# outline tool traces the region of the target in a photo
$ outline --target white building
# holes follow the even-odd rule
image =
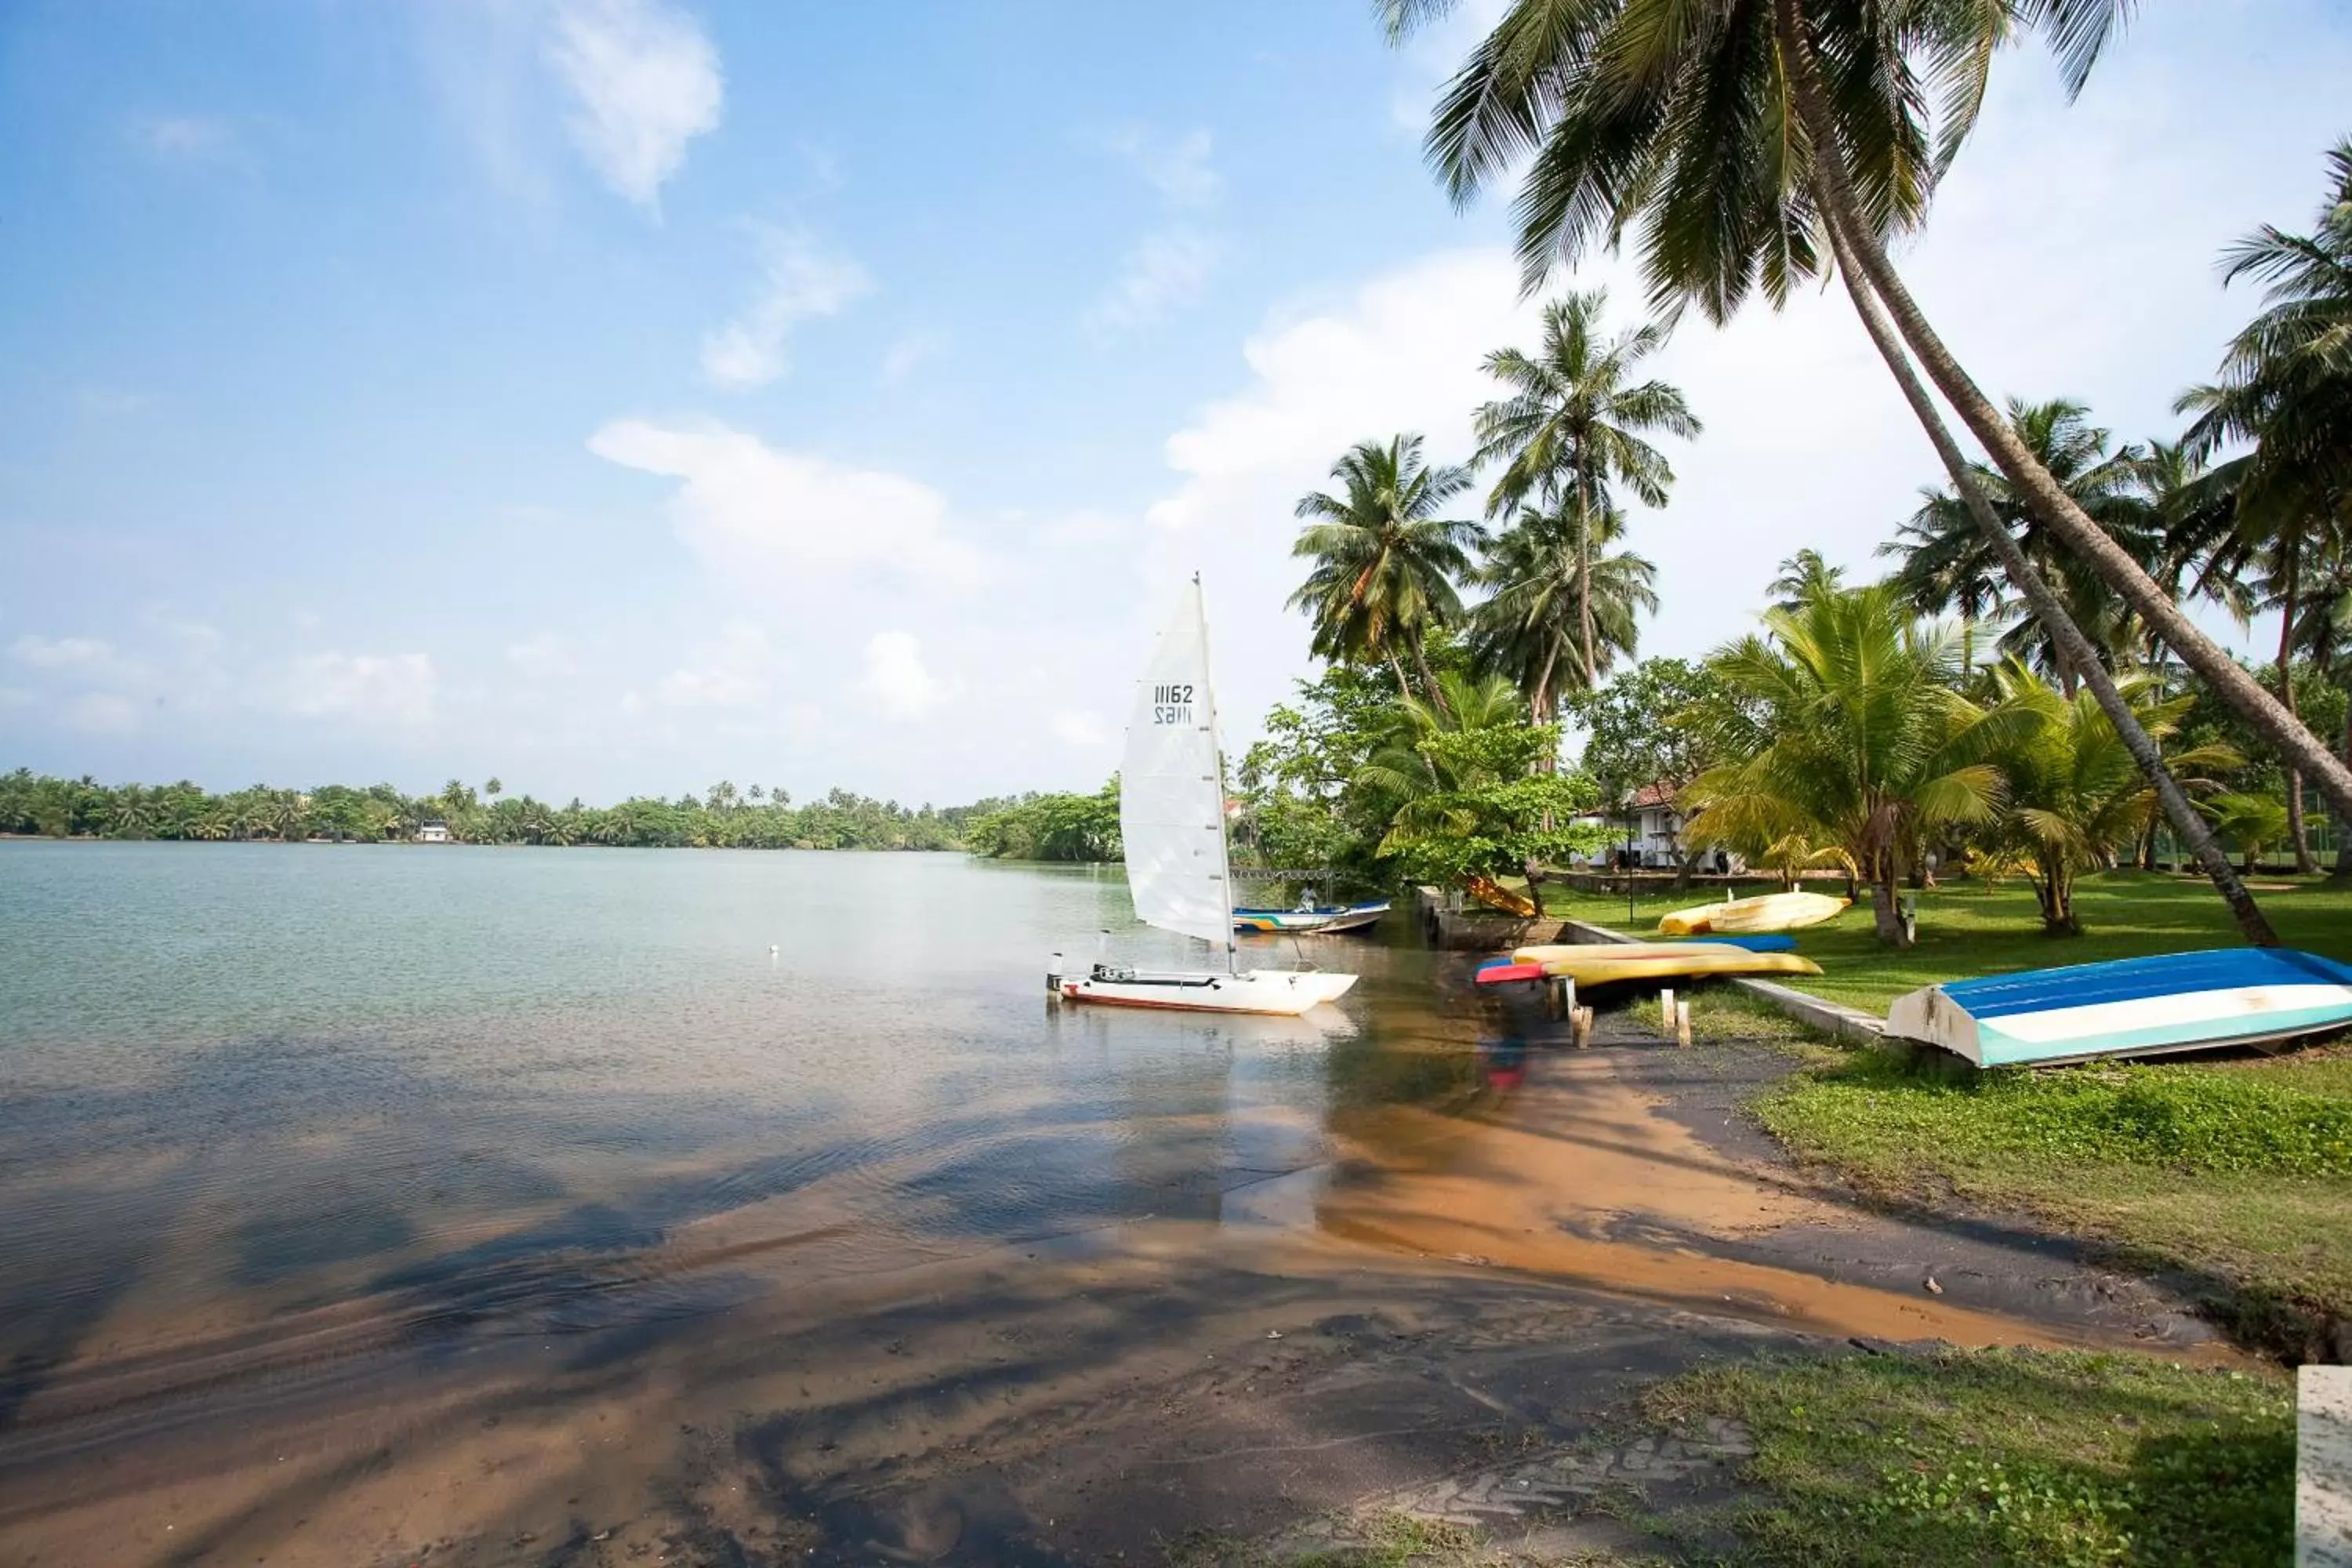
[[[1586,814],[1581,820],[1599,824],[1610,834],[1607,843],[1586,863],[1611,868],[1619,866],[1630,851],[1635,865],[1643,869],[1681,870],[1684,849],[1681,836],[1685,821],[1675,806],[1676,787],[1664,783],[1654,783],[1635,792],[1630,807]],[[1745,871],[1744,861],[1736,855],[1726,857],[1733,872]],[[1713,870],[1716,865],[1712,854],[1698,869]]]
[[[415,842],[444,844],[453,841],[446,822],[439,820],[421,822],[415,835]]]

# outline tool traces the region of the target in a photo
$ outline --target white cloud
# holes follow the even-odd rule
[[[660,188],[681,166],[688,142],[718,126],[724,95],[718,55],[696,18],[658,0],[569,0],[557,12],[546,58],[578,102],[567,126],[577,148],[612,189],[635,204],[657,211]]]
[[[920,643],[911,635],[898,630],[877,634],[866,645],[859,690],[887,718],[902,721],[917,721],[929,715],[946,694],[942,682],[924,666]]]
[[[737,622],[725,627],[718,640],[697,648],[693,662],[671,672],[661,683],[658,695],[662,703],[674,708],[740,708],[759,703],[767,694],[773,656],[767,636],[756,626]]]
[[[1297,498],[1328,484],[1330,466],[1350,444],[1402,432],[1422,432],[1432,461],[1461,461],[1471,451],[1470,411],[1493,393],[1481,359],[1497,345],[1531,341],[1535,307],[1518,300],[1517,263],[1504,250],[1480,249],[1437,254],[1400,267],[1307,313],[1277,314],[1241,346],[1248,375],[1235,393],[1206,405],[1165,443],[1165,459],[1181,481],[1146,511],[1144,625],[1158,625],[1178,584],[1199,569],[1208,592],[1228,744],[1242,746],[1259,718],[1306,666],[1307,623],[1284,605],[1302,570],[1290,554]]]
[[[315,719],[348,719],[404,726],[423,725],[434,720],[436,707],[436,672],[430,656],[420,652],[384,656],[326,651],[301,656],[294,659],[280,688],[280,708],[297,717]]]
[[[948,333],[933,331],[914,331],[900,334],[887,350],[878,374],[885,384],[896,384],[922,363],[949,353],[952,341]]]
[[[826,250],[804,231],[759,228],[762,257],[762,291],[750,309],[704,339],[699,359],[706,375],[724,388],[744,390],[764,385],[781,377],[789,367],[787,351],[792,331],[802,321],[834,315],[873,289],[871,280],[851,258]]]
[[[569,640],[555,633],[542,633],[509,647],[506,650],[508,660],[526,675],[543,678],[558,678],[576,674],[581,667]]]
[[[1209,130],[1199,127],[1171,140],[1160,138],[1142,127],[1129,126],[1103,137],[1101,145],[1129,164],[1170,206],[1200,207],[1213,204],[1222,191],[1222,182],[1211,164],[1213,139]]]
[[[73,728],[89,732],[116,734],[128,732],[137,727],[138,710],[128,699],[114,693],[89,693],[75,699],[68,707],[65,713],[66,721]]]
[[[1082,321],[1089,335],[1099,342],[1138,331],[1158,323],[1177,309],[1198,301],[1223,257],[1223,246],[1212,237],[1188,226],[1177,226],[1148,235],[1128,256],[1119,277],[1086,311]]]
[[[49,638],[29,634],[21,636],[10,646],[11,657],[19,662],[38,669],[113,674],[122,668],[122,660],[111,644],[102,639],[82,637]]]
[[[1110,746],[1113,737],[1110,727],[1099,715],[1090,710],[1063,710],[1053,714],[1050,726],[1055,738],[1068,748],[1083,751],[1097,751]]]
[[[971,584],[984,574],[986,564],[980,553],[951,534],[946,498],[928,485],[892,472],[848,468],[817,456],[772,448],[754,437],[720,425],[664,426],[643,420],[618,420],[599,428],[588,443],[591,451],[616,464],[683,481],[667,509],[677,535],[713,573],[735,586],[771,593],[793,591],[814,580],[864,568],[946,586]]]
[[[186,164],[214,163],[236,159],[241,150],[241,142],[234,128],[223,119],[199,115],[145,116],[133,121],[131,133],[142,148],[160,161]]]

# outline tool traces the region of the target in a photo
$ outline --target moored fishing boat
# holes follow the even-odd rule
[[[1065,1000],[1181,1010],[1292,1015],[1336,999],[1354,984],[1355,975],[1313,971],[1240,970],[1237,965],[1227,828],[1204,605],[1197,576],[1182,589],[1178,606],[1155,645],[1130,717],[1120,778],[1120,821],[1130,894],[1137,916],[1148,925],[1223,947],[1223,971],[1160,970],[1098,962],[1075,980],[1049,972],[1049,983]]]
[[[1345,906],[1311,906],[1288,910],[1237,908],[1234,910],[1234,930],[1250,933],[1316,933],[1331,934],[1366,930],[1375,925],[1391,910],[1390,900],[1373,900]]]
[[[2243,948],[2204,951],[2052,968],[1931,985],[1898,997],[1888,1011],[1889,1035],[1942,1047],[1979,1066],[2046,1065],[2268,1043],[2352,1026],[2352,965],[2293,950]]]

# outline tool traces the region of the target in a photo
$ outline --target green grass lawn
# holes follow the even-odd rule
[[[1939,1205],[1955,1196],[1975,1208],[2029,1212],[2066,1231],[2102,1241],[2141,1268],[2186,1269],[2207,1278],[2216,1310],[2247,1341],[2294,1357],[2316,1324],[2352,1311],[2352,1048],[2336,1047],[2263,1059],[2191,1064],[2107,1064],[2032,1072],[1952,1073],[1879,1049],[1853,1051],[1788,1081],[1756,1104],[1759,1119],[1802,1157],[1831,1162],[1865,1191],[1887,1200]]]
[[[1905,952],[1879,945],[1868,907],[1851,908],[1832,921],[1795,933],[1800,952],[1822,965],[1820,977],[1792,977],[1788,983],[1833,1000],[1881,1013],[1894,997],[1923,985],[1957,978],[2240,943],[2239,934],[2219,898],[2204,879],[2120,871],[2084,879],[2075,897],[2085,933],[2070,939],[2043,936],[2031,890],[2018,880],[1988,894],[1974,883],[1955,883],[1919,892],[1918,944]],[[2317,879],[2260,879],[2256,897],[2287,944],[2352,962],[2352,889]],[[1710,900],[1703,890],[1644,890],[1634,900],[1634,919],[1628,922],[1626,900],[1546,886],[1546,910],[1643,935],[1652,935],[1661,914]],[[1776,890],[1776,884],[1759,883],[1740,893]]]
[[[1644,1416],[1666,1427],[1696,1428],[1709,1415],[1743,1421],[1758,1448],[1744,1476],[1761,1491],[1734,1505],[1744,1561],[1801,1564],[2002,1563],[2055,1565],[2127,1563],[2274,1564],[2292,1556],[2294,1448],[2292,1390],[2281,1376],[2184,1370],[2146,1356],[1949,1351],[1934,1356],[1848,1356],[1824,1361],[1743,1363],[1700,1367],[1647,1391]]]

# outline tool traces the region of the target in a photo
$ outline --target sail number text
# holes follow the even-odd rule
[[[1155,685],[1152,689],[1153,725],[1190,724],[1194,721],[1192,704],[1195,687],[1189,683]]]

